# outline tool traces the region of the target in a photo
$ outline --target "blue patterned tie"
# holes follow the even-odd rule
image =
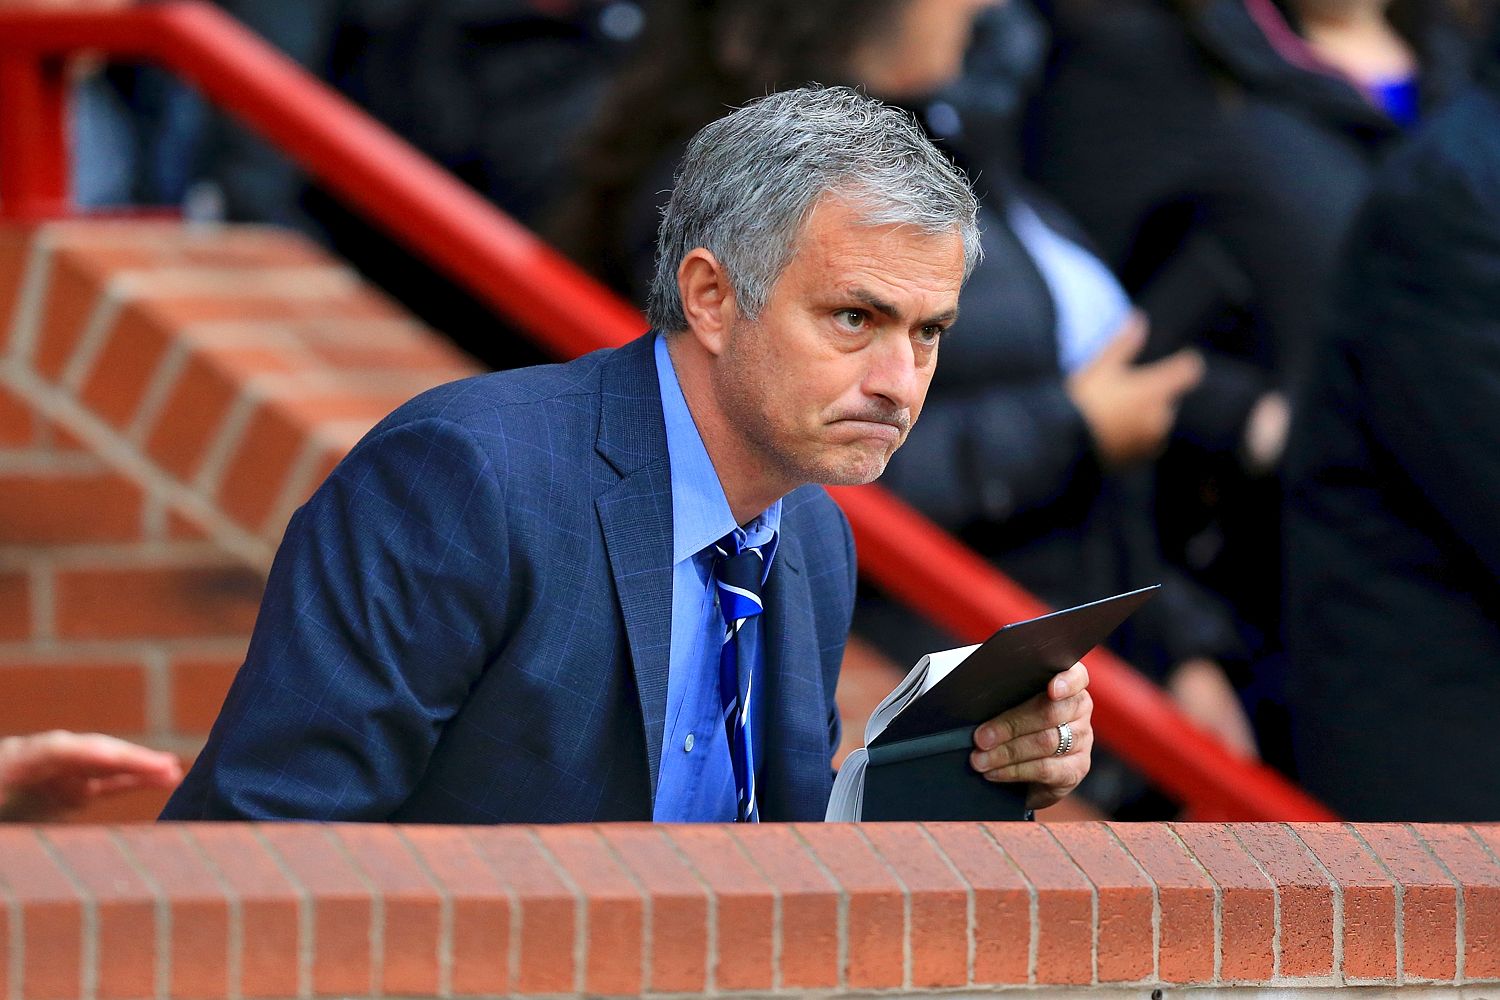
[[[737,793],[737,821],[759,822],[749,722],[753,694],[752,683],[758,664],[752,662],[740,663],[739,633],[749,619],[762,614],[763,608],[760,593],[765,564],[761,546],[742,548],[740,532],[732,532],[716,543],[715,582],[720,610],[726,625],[720,656],[720,692]],[[760,643],[750,649],[759,651]]]

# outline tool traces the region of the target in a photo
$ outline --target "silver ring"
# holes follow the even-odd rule
[[[1074,740],[1074,736],[1069,724],[1065,722],[1057,726],[1058,736],[1058,746],[1054,752],[1054,756],[1063,756],[1070,752],[1073,746]]]

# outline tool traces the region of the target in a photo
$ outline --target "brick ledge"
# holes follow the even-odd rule
[[[1474,826],[1072,823],[703,826],[443,827],[302,824],[12,828],[0,830],[0,980],[11,997],[176,997],[708,993],[919,991],[1056,985],[1100,989],[1165,985],[1310,988],[1500,983],[1500,829]]]

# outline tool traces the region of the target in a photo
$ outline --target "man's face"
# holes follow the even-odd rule
[[[730,326],[726,347],[713,372],[713,387],[723,413],[747,449],[788,482],[852,485],[877,479],[920,412],[935,367],[940,336],[956,317],[964,264],[962,240],[957,231],[934,236],[905,225],[865,226],[854,208],[827,197],[816,206],[803,231],[798,251],[783,271],[757,321],[737,317]]]

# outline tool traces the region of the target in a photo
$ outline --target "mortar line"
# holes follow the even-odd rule
[[[980,830],[991,842],[1028,888],[1030,927],[1029,931],[1027,980],[1029,985],[1036,985],[1039,954],[1040,916],[1040,902],[1038,889],[1018,863],[999,842],[987,824],[980,824]]]
[[[1425,852],[1439,867],[1453,884],[1455,891],[1455,985],[1463,984],[1465,978],[1466,966],[1465,954],[1466,948],[1466,896],[1463,883],[1416,830],[1413,825],[1408,823],[1404,827]]]
[[[160,492],[171,505],[192,511],[195,518],[209,529],[216,543],[234,558],[263,573],[268,570],[273,552],[266,543],[238,526],[206,496],[172,478],[119,438],[112,428],[60,390],[48,385],[33,374],[10,363],[0,363],[0,382],[9,386],[50,419],[65,425],[95,451],[110,466],[134,479],[148,490]]]
[[[1405,890],[1404,886],[1381,857],[1365,839],[1354,824],[1345,823],[1343,828],[1355,838],[1391,881],[1394,886],[1396,954],[1396,986],[1402,986],[1405,982],[1404,953],[1404,936]]]
[[[1213,915],[1214,929],[1213,984],[1222,983],[1223,939],[1223,921],[1224,889],[1217,880],[1177,832],[1173,825],[1169,823],[1164,825],[1168,833],[1179,845],[1190,860],[1203,874],[1208,879],[1214,890],[1214,900]]]

